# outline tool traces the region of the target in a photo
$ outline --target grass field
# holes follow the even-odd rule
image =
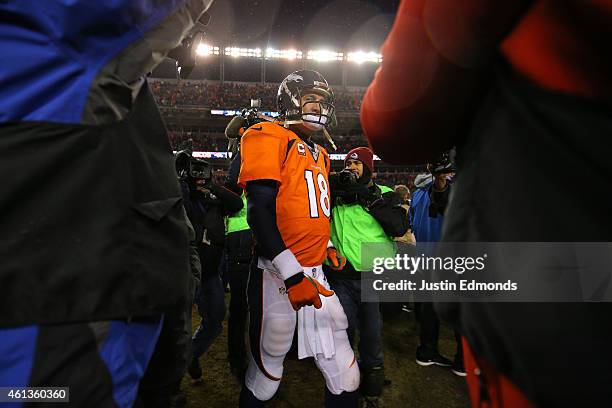
[[[469,406],[465,379],[455,376],[450,370],[437,367],[421,367],[416,364],[414,355],[418,339],[418,330],[413,313],[402,313],[385,319],[383,333],[386,377],[393,382],[385,388],[382,400],[384,408],[465,408]],[[224,331],[202,358],[201,362],[204,373],[204,382],[193,386],[184,378],[183,387],[190,407],[199,408],[228,408],[237,406],[240,389],[239,383],[230,373],[227,362],[227,328],[224,324]],[[314,408],[323,407],[324,380],[311,359],[298,360],[295,355],[286,358],[284,375],[279,391],[275,397],[267,406],[271,408]],[[452,332],[444,326],[441,329],[439,346],[442,354],[452,359],[455,351],[455,344]],[[194,329],[199,321],[194,309]]]

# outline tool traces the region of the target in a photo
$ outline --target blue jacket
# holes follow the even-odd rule
[[[144,77],[179,43],[212,0],[2,0],[0,4],[0,128],[0,237],[0,327],[95,321],[152,314],[165,310],[188,298],[190,281],[188,244],[190,240],[172,153],[163,121]]]
[[[80,123],[94,79],[103,67],[128,46],[141,38],[156,25],[183,4],[186,0],[108,0],[100,1],[70,0],[14,0],[0,3],[0,50],[4,59],[0,67],[0,122],[15,121],[43,121],[59,123]]]
[[[440,215],[434,218],[429,216],[430,195],[429,195],[433,182],[429,181],[421,184],[419,188],[412,193],[411,205],[409,213],[413,232],[417,243],[422,242],[439,242],[441,237],[442,228],[444,220],[444,216]]]

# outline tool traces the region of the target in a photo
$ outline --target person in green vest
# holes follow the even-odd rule
[[[359,340],[360,369],[363,375],[361,389],[365,406],[377,408],[384,382],[382,339],[382,320],[378,302],[361,302],[361,279],[364,272],[371,272],[373,255],[369,254],[375,247],[376,256],[395,256],[396,245],[392,238],[404,235],[409,227],[406,211],[401,205],[401,197],[390,188],[375,184],[372,179],[374,168],[373,152],[368,147],[358,147],[349,152],[344,160],[345,169],[330,178],[330,187],[332,198],[331,237],[331,245],[328,249],[328,260],[325,272],[332,288],[337,295],[343,307],[349,322],[348,335],[352,345],[355,337],[355,332],[359,330]],[[362,255],[362,243],[366,243],[364,252]]]
[[[231,373],[242,382],[247,364],[247,356],[245,340],[245,336],[248,308],[246,293],[249,273],[249,266],[252,258],[253,238],[252,232],[247,222],[247,202],[244,192],[237,184],[240,162],[240,154],[238,151],[230,165],[226,187],[241,196],[243,206],[241,210],[226,217],[225,243],[226,271],[230,288],[230,298],[228,324],[228,360]]]

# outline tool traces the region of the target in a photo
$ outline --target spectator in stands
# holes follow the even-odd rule
[[[159,105],[166,106],[183,106],[196,105],[213,108],[237,109],[248,106],[251,99],[262,99],[262,109],[275,110],[276,104],[276,94],[279,84],[269,83],[264,84],[258,83],[238,83],[234,82],[214,83],[203,81],[175,81],[155,80],[152,90]],[[336,109],[340,111],[358,111],[360,106],[364,91],[359,89],[340,89],[334,92]]]

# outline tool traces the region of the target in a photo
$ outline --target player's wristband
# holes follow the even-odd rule
[[[289,249],[285,249],[272,260],[272,263],[274,266],[280,273],[283,279],[286,280],[295,275],[303,271],[302,267],[297,260],[294,255]]]
[[[300,283],[305,277],[304,273],[302,272],[298,272],[300,273],[295,274],[284,281],[285,285],[285,288],[288,289],[293,286]]]

